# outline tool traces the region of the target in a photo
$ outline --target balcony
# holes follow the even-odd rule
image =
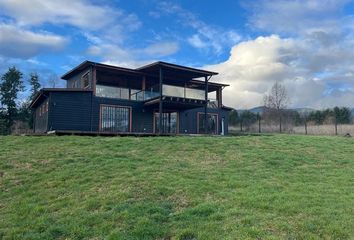
[[[163,84],[162,89],[162,94],[163,102],[168,105],[172,107],[181,107],[186,108],[201,107],[205,105],[205,91],[203,90],[184,87]],[[108,86],[104,85],[96,85],[96,96],[99,97],[121,99],[144,102],[144,106],[156,106],[160,100],[159,98],[158,85],[152,87],[147,90],[141,90]],[[214,99],[208,99],[208,108],[218,108],[218,101]]]

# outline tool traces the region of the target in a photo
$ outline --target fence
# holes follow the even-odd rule
[[[316,124],[312,122],[308,122],[300,124],[295,124],[291,122],[283,122],[282,125],[281,133],[294,134],[322,135],[348,135],[354,136],[354,123],[348,124],[338,124],[334,122],[329,122],[322,124]],[[229,131],[232,133],[279,133],[280,131],[279,123],[275,122],[271,122],[261,119],[251,124],[246,124],[241,122],[235,126],[229,126]]]

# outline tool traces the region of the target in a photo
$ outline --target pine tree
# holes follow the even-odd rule
[[[31,87],[30,91],[31,89],[30,101],[32,101],[35,96],[39,91],[41,87],[41,85],[39,81],[39,77],[37,73],[32,73],[30,74],[30,78],[29,82]]]
[[[12,125],[13,124],[17,114],[17,105],[16,101],[18,97],[19,92],[24,90],[24,87],[22,79],[23,74],[18,70],[14,67],[12,67],[1,77],[0,86],[0,100],[4,113],[3,115],[5,124],[9,133]]]

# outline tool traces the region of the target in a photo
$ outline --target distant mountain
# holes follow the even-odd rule
[[[265,107],[263,106],[257,106],[259,107],[255,107],[250,109],[242,109],[236,110],[240,113],[244,112],[245,111],[249,111],[256,114],[260,113],[260,114],[264,112]],[[308,113],[314,111],[315,111],[315,109],[309,108],[295,108],[293,109],[289,109],[287,110],[292,110],[296,111],[300,113]],[[354,112],[354,109],[353,110]]]
[[[259,106],[249,109],[237,109],[237,110],[239,114],[245,111],[249,111],[256,114],[261,113],[259,114],[263,113],[263,112],[265,108],[264,106]],[[309,113],[315,111],[316,111],[316,109],[310,108],[296,108],[292,109],[287,109],[289,110],[293,110],[299,112],[300,114],[305,113]],[[351,109],[352,115],[354,118],[354,108]]]
[[[249,111],[256,114],[258,113],[262,113],[263,112],[265,107],[263,106],[258,106],[260,107],[256,107],[249,109],[237,109],[237,111],[239,114],[245,111]]]

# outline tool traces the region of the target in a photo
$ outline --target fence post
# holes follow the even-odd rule
[[[243,132],[243,119],[241,119],[240,124],[240,131]]]
[[[307,119],[305,117],[305,135],[307,135],[308,134],[307,129]]]
[[[335,117],[335,135],[338,135],[337,122],[337,117]]]
[[[261,133],[261,117],[259,113],[257,114],[258,116],[257,115],[258,119],[258,129],[259,127],[258,132]]]

